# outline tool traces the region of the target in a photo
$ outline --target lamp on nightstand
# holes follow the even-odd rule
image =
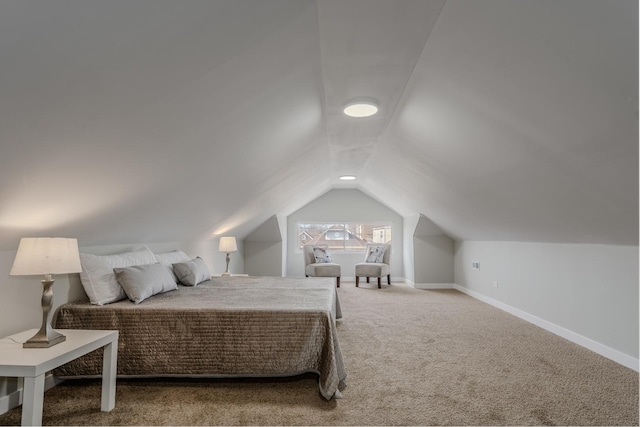
[[[221,237],[219,243],[219,252],[226,252],[226,269],[222,276],[230,276],[229,268],[230,256],[230,252],[234,252],[237,251],[237,246],[235,237]]]
[[[67,238],[22,238],[20,242],[10,274],[15,276],[30,275],[44,275],[45,279],[41,281],[43,286],[42,305],[43,315],[41,328],[35,335],[22,345],[26,348],[47,348],[64,341],[66,337],[52,328],[49,321],[53,297],[52,285],[56,281],[52,278],[52,274],[61,274],[78,273],[82,271],[77,243],[77,239]]]

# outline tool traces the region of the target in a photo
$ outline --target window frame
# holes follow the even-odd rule
[[[296,233],[295,253],[302,253],[303,251],[301,246],[310,243],[301,242],[299,238],[300,233],[307,230],[307,228],[300,228],[303,224],[308,225],[327,226],[327,231],[333,225],[339,225],[343,226],[343,229],[349,233],[351,232],[348,226],[358,225],[362,226],[362,225],[374,227],[388,227],[391,237],[387,243],[391,243],[393,238],[393,222],[389,221],[296,221],[295,227]],[[365,246],[361,250],[351,249],[347,249],[343,243],[343,249],[332,249],[332,254],[361,254],[365,252],[366,248],[366,244],[377,244],[372,242],[373,243],[366,242]],[[341,239],[346,242],[349,239]]]

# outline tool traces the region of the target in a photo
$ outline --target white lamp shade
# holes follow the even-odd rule
[[[219,252],[233,252],[237,251],[237,246],[235,237],[221,237],[219,243]]]
[[[77,243],[77,239],[73,238],[22,238],[20,242],[14,262],[9,275],[38,275],[78,273],[82,271]]]

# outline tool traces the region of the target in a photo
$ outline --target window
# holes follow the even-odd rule
[[[378,223],[297,223],[298,241],[298,248],[301,249],[304,244],[324,244],[328,245],[330,250],[336,252],[357,252],[364,251],[368,243],[391,243],[392,229],[390,224]]]

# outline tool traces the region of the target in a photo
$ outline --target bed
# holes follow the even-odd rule
[[[178,290],[157,294],[137,305],[125,300],[105,305],[93,305],[88,302],[74,302],[61,305],[54,317],[54,327],[61,329],[116,329],[120,331],[118,362],[118,377],[161,377],[165,376],[206,377],[264,377],[291,376],[310,372],[318,374],[319,392],[326,399],[340,397],[340,390],[345,387],[346,374],[336,330],[336,319],[342,316],[335,286],[331,278],[235,277],[211,278],[195,287],[178,286]],[[54,376],[70,378],[99,376],[101,372],[101,355],[95,352],[55,370]]]

